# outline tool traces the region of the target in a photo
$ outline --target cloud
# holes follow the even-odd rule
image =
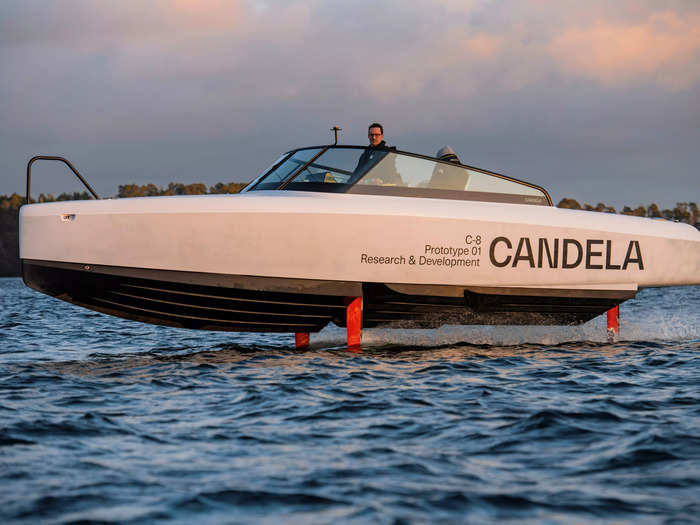
[[[562,70],[569,74],[594,79],[606,85],[619,85],[625,83],[651,81],[672,89],[688,88],[700,81],[700,15],[682,16],[677,12],[666,11],[651,13],[645,21],[633,24],[601,20],[585,27],[569,27],[556,36],[550,44],[549,51]]]
[[[143,39],[165,36],[181,36],[189,34],[201,34],[208,31],[233,31],[240,25],[251,6],[243,0],[154,0],[147,2],[136,0],[121,0],[117,2],[96,3],[90,0],[68,0],[60,2],[45,2],[41,0],[5,0],[5,4],[0,9],[0,46],[20,46],[48,42],[79,47],[92,44],[101,45],[108,41],[121,42],[130,38]]]
[[[222,180],[232,158],[242,173],[251,174],[286,148],[325,141],[333,124],[343,126],[343,143],[364,143],[367,123],[377,120],[385,124],[392,144],[429,154],[448,143],[474,163],[548,185],[545,174],[563,188],[593,187],[593,173],[609,172],[653,152],[653,161],[664,158],[679,174],[696,174],[697,152],[698,33],[700,4],[695,0],[666,0],[662,9],[656,0],[561,0],[555,3],[542,0],[357,0],[341,3],[322,0],[168,0],[101,2],[90,0],[3,0],[0,4],[0,174],[21,172],[22,160],[38,152],[63,152],[96,164],[90,171],[120,177],[113,159],[150,167],[142,176],[170,180],[172,168],[190,178],[203,167]],[[112,191],[114,182],[105,175],[104,183]]]
[[[473,120],[477,105],[497,108],[499,98],[511,98],[534,86],[547,85],[558,75],[560,81],[586,79],[608,86],[653,80],[666,89],[686,85],[697,76],[697,15],[680,12],[651,13],[644,0],[616,3],[614,8],[595,0],[583,7],[564,0],[555,6],[545,2],[470,0],[419,1],[409,4],[395,0],[379,3],[363,0],[340,6],[322,1],[168,0],[123,0],[118,3],[95,3],[90,0],[69,0],[59,5],[36,0],[8,1],[0,18],[0,46],[11,53],[2,68],[14,82],[0,82],[0,92],[14,102],[7,111],[32,128],[52,111],[62,121],[84,118],[90,125],[56,129],[58,133],[81,138],[96,136],[148,136],[164,125],[177,130],[176,122],[200,121],[203,134],[235,133],[255,122],[255,111],[272,114],[294,106],[305,109],[309,118],[331,111],[344,115],[343,107],[352,106],[391,117],[405,127],[429,125],[429,121]],[[98,118],[90,117],[99,106],[107,111]],[[225,123],[227,115],[236,115],[236,122]],[[408,105],[422,111],[405,111]]]

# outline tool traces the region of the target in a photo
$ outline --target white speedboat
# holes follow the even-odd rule
[[[344,326],[347,305],[352,298],[362,298],[362,326],[436,327],[445,324],[574,324],[584,322],[635,296],[638,288],[700,284],[700,232],[685,223],[557,208],[542,187],[483,170],[397,150],[367,150],[361,146],[331,146],[296,149],[287,153],[239,194],[134,198],[43,203],[23,206],[20,215],[20,253],[25,283],[36,290],[97,311],[142,322],[211,330],[314,333],[332,321]]]

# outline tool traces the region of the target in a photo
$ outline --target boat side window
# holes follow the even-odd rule
[[[365,193],[370,190],[361,190],[362,187],[371,186],[381,187],[396,186],[398,194],[407,196],[419,193],[422,197],[452,198],[509,202],[519,202],[531,204],[548,204],[548,200],[544,192],[540,189],[506,177],[485,173],[460,165],[391,152],[357,183],[359,193]],[[383,195],[389,188],[380,190]]]
[[[493,193],[517,195],[537,197],[545,198],[543,192],[538,188],[526,185],[520,182],[498,177],[480,172],[469,170],[470,174],[468,182],[465,188],[466,191],[488,193]]]
[[[428,188],[465,191],[471,173],[466,168],[452,164],[442,163],[421,158],[392,153],[357,183],[361,185],[371,185],[382,186],[393,185],[411,188]]]
[[[254,185],[250,190],[258,190],[275,189],[293,173],[303,166],[320,151],[321,148],[298,150],[283,162],[275,167]]]

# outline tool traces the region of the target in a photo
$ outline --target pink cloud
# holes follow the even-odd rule
[[[559,66],[568,73],[593,78],[607,85],[615,85],[631,81],[650,79],[662,85],[676,89],[686,88],[700,81],[700,14],[683,17],[676,13],[668,11],[650,14],[642,23],[629,24],[600,21],[586,27],[570,27],[559,34],[550,42],[549,51]]]

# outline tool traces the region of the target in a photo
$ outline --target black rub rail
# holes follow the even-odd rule
[[[30,204],[31,172],[31,168],[33,163],[38,160],[50,160],[62,162],[68,166],[93,196],[94,198],[99,200],[100,198],[97,194],[84,178],[68,160],[62,157],[56,156],[43,156],[35,156],[28,161],[27,168],[26,191],[26,204]]]

